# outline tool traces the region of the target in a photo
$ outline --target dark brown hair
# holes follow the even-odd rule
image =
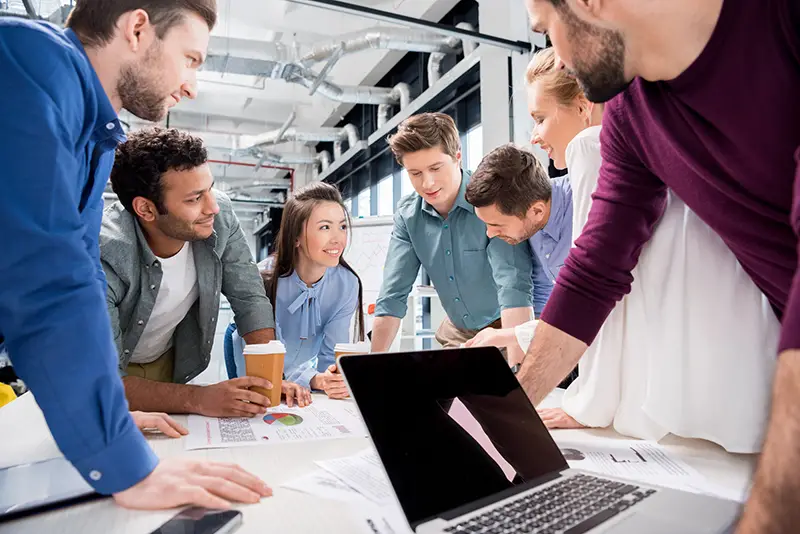
[[[113,167],[110,176],[110,181],[114,192],[127,211],[134,215],[133,201],[137,196],[153,201],[159,214],[166,215],[167,211],[163,203],[164,193],[162,182],[163,175],[169,171],[182,171],[195,169],[206,163],[208,155],[202,139],[176,129],[148,128],[129,134],[127,141],[118,146]]]
[[[186,13],[193,13],[201,17],[212,30],[217,20],[217,0],[77,0],[66,22],[66,26],[74,31],[86,47],[98,47],[108,43],[112,38],[117,22],[123,14],[139,9],[146,11],[159,39],[163,39],[169,29],[183,22]]]
[[[314,182],[298,190],[289,198],[284,206],[280,229],[276,238],[277,247],[271,271],[262,273],[266,291],[274,307],[276,306],[277,287],[279,278],[289,277],[294,271],[297,260],[298,249],[295,245],[300,238],[308,220],[315,207],[324,202],[333,202],[339,204],[344,211],[349,229],[350,225],[350,215],[337,188],[324,182]],[[340,256],[339,264],[355,275],[358,281],[358,299],[356,311],[356,319],[354,335],[357,341],[365,340],[363,309],[363,289],[361,279],[351,266]]]
[[[549,201],[552,194],[552,187],[547,172],[533,154],[510,143],[495,149],[485,156],[478,166],[466,188],[465,199],[475,207],[484,207],[495,204],[502,214],[524,218],[535,201]]]
[[[388,143],[393,154],[401,166],[404,155],[422,150],[438,147],[446,154],[455,159],[461,148],[458,130],[454,121],[450,116],[442,113],[424,113],[417,115],[411,116],[400,124],[396,133],[387,139]]]

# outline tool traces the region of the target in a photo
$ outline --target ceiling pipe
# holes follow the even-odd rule
[[[309,131],[302,131],[295,127],[291,127],[280,137],[277,135],[280,131],[273,131],[255,136],[249,137],[248,142],[245,146],[240,147],[239,152],[251,153],[255,150],[268,146],[273,146],[285,142],[295,141],[298,142],[310,142],[314,143],[323,142],[340,142],[346,139],[350,146],[354,146],[360,140],[358,130],[353,124],[348,124],[341,128],[332,128]]]
[[[319,75],[299,64],[270,60],[262,60],[224,55],[209,54],[204,65],[204,70],[215,72],[265,77],[272,79],[280,79],[301,85],[322,95],[331,100],[343,103],[378,105],[386,103],[399,104],[401,95],[393,89],[380,87],[358,86],[341,86],[325,80]]]
[[[442,76],[442,63],[447,54],[437,52],[430,55],[427,66],[428,82],[428,86],[430,87],[436,84]],[[462,48],[465,57],[471,54],[475,49],[477,45],[473,42],[464,40],[454,37],[448,37],[448,44],[454,48]],[[456,24],[456,28],[467,30],[471,32],[475,31],[474,25],[464,22]]]
[[[384,11],[365,6],[337,0],[287,0],[294,3],[372,19],[393,24],[398,24],[410,28],[419,29],[433,33],[460,38],[468,38],[479,43],[508,49],[517,52],[525,54],[529,53],[532,49],[530,42],[518,40],[514,41],[490,35],[475,32],[471,32],[451,26],[424,20],[419,18],[402,15],[395,12]]]
[[[302,67],[310,67],[316,64],[330,59],[338,54],[350,54],[368,50],[376,50],[380,49],[411,52],[452,54],[458,52],[451,44],[454,40],[456,44],[460,41],[451,37],[437,35],[427,32],[390,28],[369,29],[362,35],[350,36],[325,44],[313,46],[311,51],[297,61]]]
[[[225,165],[248,167],[256,168],[257,164],[227,160],[208,159],[206,163],[213,163]],[[291,167],[270,165],[262,165],[261,168],[267,168],[288,171],[290,176],[290,191],[294,191],[294,179],[295,169]]]

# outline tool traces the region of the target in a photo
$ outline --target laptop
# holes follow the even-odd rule
[[[42,512],[103,498],[105,497],[97,493],[86,483],[75,468],[63,457],[0,469],[0,523]]]
[[[739,503],[571,469],[498,349],[490,347],[452,350],[341,356],[341,369],[410,528],[418,534],[485,533],[579,534],[586,533],[641,534],[715,534],[727,531],[739,514]],[[456,406],[475,420],[475,425],[460,423],[453,416]]]

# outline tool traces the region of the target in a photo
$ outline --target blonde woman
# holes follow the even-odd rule
[[[711,440],[731,452],[750,453],[759,451],[767,414],[780,326],[766,298],[743,270],[723,241],[674,195],[670,194],[663,214],[633,273],[632,291],[616,307],[579,363],[579,375],[565,393],[561,409],[541,410],[542,417],[549,428],[612,427],[620,433],[638,438],[658,440],[669,434]],[[572,184],[574,209],[573,243],[587,220],[600,169],[600,109],[587,101],[577,82],[563,70],[555,68],[554,52],[549,49],[536,53],[527,71],[529,110],[536,124],[532,141],[547,150],[557,166],[567,166]],[[517,343],[527,351],[535,325],[531,323],[509,330],[480,333],[470,345]],[[731,310],[736,310],[738,322],[729,321]]]

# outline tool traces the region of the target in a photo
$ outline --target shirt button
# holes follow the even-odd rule
[[[210,345],[211,343],[210,339],[208,342],[207,340],[207,345]]]
[[[544,256],[549,259],[550,258],[550,254],[549,253]]]
[[[447,256],[451,255],[451,251],[450,250],[446,250],[446,255],[449,255]]]
[[[464,314],[463,317],[463,319],[467,319],[468,318],[468,314]]]
[[[446,229],[450,228],[449,227],[449,225],[448,224],[444,224],[443,228]]]
[[[143,325],[144,321],[143,323],[143,320],[140,320],[136,323],[139,325]]]
[[[155,267],[159,267],[160,265],[161,264],[157,261],[155,261],[154,264]]]
[[[156,286],[155,285],[151,285],[150,288],[151,290],[155,290],[156,288]]]
[[[102,477],[102,473],[96,470],[92,470],[89,474],[90,479],[94,480],[92,481],[97,481],[101,479]]]
[[[457,303],[460,302],[460,298],[456,298],[453,300]]]
[[[130,354],[130,350],[129,349],[126,349],[123,351],[125,355]]]
[[[454,281],[454,277],[453,276],[449,276],[449,281],[452,281],[450,282]]]
[[[114,123],[112,122],[106,124],[106,129],[109,130],[113,130],[115,127]]]
[[[215,319],[213,316],[211,319],[212,324],[214,321],[215,323]]]

